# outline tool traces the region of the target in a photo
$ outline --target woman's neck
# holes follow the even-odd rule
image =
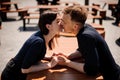
[[[48,45],[49,41],[56,35],[49,34],[48,35],[44,35],[45,42],[47,47],[48,47]]]

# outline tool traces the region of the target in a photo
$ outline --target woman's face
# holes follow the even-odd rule
[[[60,34],[58,33],[63,30],[62,29],[58,24],[59,24],[59,18],[58,17],[52,22],[51,27],[51,31],[55,34]]]

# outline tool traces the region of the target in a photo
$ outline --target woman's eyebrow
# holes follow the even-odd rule
[[[66,22],[62,19],[59,20],[61,20],[65,23]]]

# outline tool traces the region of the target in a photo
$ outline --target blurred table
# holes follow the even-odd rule
[[[17,2],[2,2],[1,4],[2,8],[6,8],[3,10],[1,10],[1,17],[3,21],[6,20],[7,20],[7,12],[11,12],[11,10],[13,10],[17,12],[18,8]],[[13,4],[14,8],[11,8],[11,7]]]
[[[58,4],[63,4],[68,5],[70,4],[75,5],[80,3],[78,1],[74,1],[66,0],[64,1],[58,1]]]
[[[101,8],[103,8],[107,5],[108,5],[108,9],[111,10],[113,6],[114,8],[116,6],[118,2],[116,0],[112,1],[114,0],[110,1],[112,0],[103,0],[102,2],[104,3],[103,7]]]
[[[14,5],[15,9],[18,10],[18,7],[17,2],[5,2],[1,3],[2,7],[3,5],[8,11],[10,7],[12,5]]]

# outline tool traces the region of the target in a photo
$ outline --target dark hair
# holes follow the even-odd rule
[[[49,31],[46,27],[46,24],[52,24],[52,22],[56,19],[57,15],[57,12],[52,11],[48,10],[46,11],[44,11],[40,16],[39,20],[39,24],[38,25],[41,31],[44,35],[46,35],[50,32]]]
[[[40,29],[40,31],[41,31],[43,35],[47,35],[49,32],[50,31],[46,28],[46,24],[52,24],[52,22],[56,19],[57,15],[57,12],[52,11],[48,10],[46,11],[44,11],[40,16],[38,25]],[[54,39],[51,39],[48,44],[49,48],[52,49],[52,47],[54,44],[52,46],[53,40]]]
[[[87,11],[88,13],[87,9],[79,5],[73,5],[75,6],[70,6],[64,9],[63,13],[65,14],[69,14],[71,16],[71,20],[84,24],[87,18]]]

